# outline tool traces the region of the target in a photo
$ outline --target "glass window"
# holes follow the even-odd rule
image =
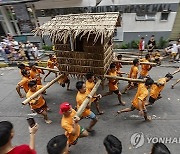
[[[135,20],[138,21],[155,21],[155,14],[153,13],[154,14],[151,13],[149,14],[136,14],[136,16]]]
[[[168,20],[169,12],[162,12],[161,15],[161,20],[166,21]]]

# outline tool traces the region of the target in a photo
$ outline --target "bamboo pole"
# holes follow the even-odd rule
[[[63,75],[62,74],[60,75],[54,79],[50,82],[49,82],[42,88],[36,92],[31,96],[22,102],[23,105],[25,105],[33,99],[37,97],[37,96],[43,92],[53,84],[59,80]]]
[[[173,72],[172,75],[176,75],[175,74],[180,72],[180,66],[179,69]]]
[[[113,60],[113,62],[117,62],[126,63],[133,64],[133,61],[127,61],[117,60]],[[140,62],[140,64],[150,65],[154,66],[158,64],[155,63],[149,62]]]
[[[98,80],[94,87],[90,93],[89,95],[90,97],[87,97],[86,98],[81,105],[76,114],[76,116],[81,117],[81,116],[88,104],[91,98],[90,98],[92,96],[93,97],[97,90],[101,82],[101,80]]]
[[[112,51],[114,51],[118,54],[122,54],[124,57],[124,54],[128,55],[132,55],[139,56],[139,51],[137,52],[127,52],[125,51],[119,52],[115,49]],[[143,52],[143,55],[147,54]]]
[[[114,79],[127,81],[132,82],[145,83],[146,80],[140,79],[135,79],[123,77],[116,76],[104,75],[104,77],[109,78],[113,78]],[[153,83],[158,83],[156,81]]]
[[[59,70],[55,69],[53,69],[45,67],[36,66],[34,66],[38,69],[46,70],[54,72],[59,72]]]

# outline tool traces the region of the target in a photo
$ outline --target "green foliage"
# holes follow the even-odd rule
[[[44,49],[46,51],[51,51],[52,50],[52,46],[45,45],[41,48]]]
[[[123,43],[120,48],[123,49],[128,49],[129,48],[129,44],[125,43]]]
[[[162,37],[160,37],[159,42],[157,44],[157,48],[162,49],[166,47],[168,42],[167,40],[166,40]]]
[[[114,45],[114,49],[120,49],[122,47],[120,45],[116,44]]]
[[[138,49],[139,47],[139,41],[137,40],[133,40],[132,42],[131,40],[131,45],[130,45],[132,49]]]

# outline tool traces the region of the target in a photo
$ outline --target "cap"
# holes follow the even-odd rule
[[[59,114],[63,114],[61,113],[68,111],[71,107],[71,105],[67,102],[65,102],[61,104],[60,103],[60,107]]]

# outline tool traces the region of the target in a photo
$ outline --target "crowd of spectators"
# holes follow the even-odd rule
[[[12,35],[8,34],[7,35],[6,37],[1,37],[0,44],[0,53],[2,57],[3,57],[5,62],[21,60],[31,60],[31,56],[32,56],[34,60],[38,60],[38,57],[39,53],[38,49],[36,45],[28,41],[25,43],[19,42],[14,39]]]

